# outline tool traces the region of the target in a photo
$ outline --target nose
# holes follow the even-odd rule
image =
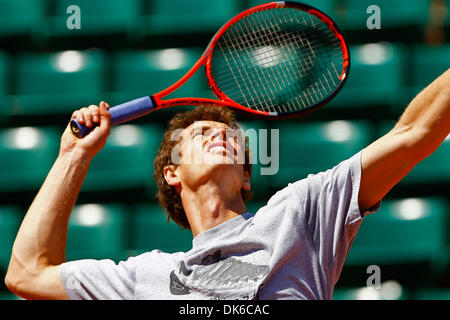
[[[211,136],[211,141],[213,141],[217,139],[224,141],[226,140],[227,130],[226,128],[222,127],[215,127]]]

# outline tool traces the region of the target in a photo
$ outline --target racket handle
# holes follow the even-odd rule
[[[112,107],[109,109],[111,116],[111,125],[115,125],[135,119],[145,115],[151,112],[154,107],[154,103],[152,97],[146,96],[126,102],[122,104]],[[90,128],[84,125],[79,123],[76,118],[72,119],[70,124],[72,133],[78,138],[82,138],[94,129],[98,124],[94,123]]]

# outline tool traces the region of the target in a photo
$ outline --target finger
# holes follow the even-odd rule
[[[91,112],[92,118],[94,123],[98,123],[100,120],[100,116],[99,107],[95,106],[96,105],[92,105],[88,107]]]
[[[87,107],[85,107],[80,110],[83,113],[85,121],[85,125],[88,127],[91,127],[93,124],[93,119],[92,114],[90,108],[91,106]]]
[[[85,120],[83,112],[80,111],[82,110],[78,110],[74,112],[72,116],[76,116],[77,121],[81,124],[85,124]]]
[[[108,109],[110,108],[109,104],[106,104],[108,103],[102,101],[100,104],[99,111],[101,119],[100,124],[100,128],[109,132],[110,131],[111,123],[111,115]]]

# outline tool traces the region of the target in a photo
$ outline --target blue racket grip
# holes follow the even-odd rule
[[[111,116],[111,125],[115,125],[135,119],[145,115],[151,112],[154,107],[154,103],[152,98],[148,96],[140,98],[109,108]],[[75,117],[70,123],[72,132],[77,138],[82,138],[94,129],[99,124],[95,123],[90,127],[84,125],[79,123]]]

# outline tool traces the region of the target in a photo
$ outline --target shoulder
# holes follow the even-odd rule
[[[311,173],[305,178],[288,184],[288,186],[276,193],[273,197],[274,199],[283,198],[294,195],[298,196],[302,198],[313,193],[325,192],[331,189],[338,189],[347,183],[355,184],[359,184],[361,173],[361,151],[348,158],[338,163],[333,167],[323,171],[315,173]]]

